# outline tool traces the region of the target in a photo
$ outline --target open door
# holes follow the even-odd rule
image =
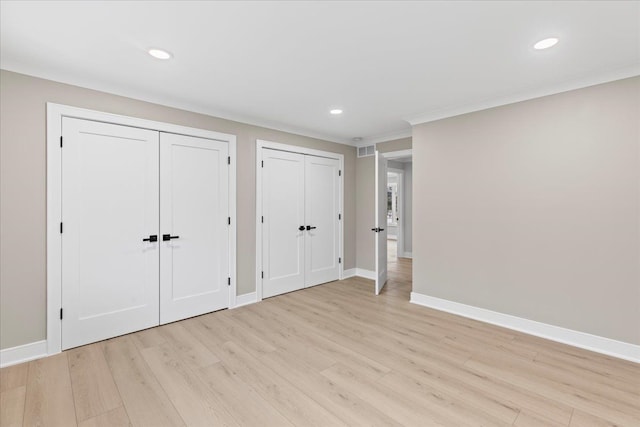
[[[375,228],[371,229],[376,233],[376,240],[375,244],[376,250],[376,280],[375,289],[376,295],[379,295],[387,280],[387,159],[376,150],[375,155]]]

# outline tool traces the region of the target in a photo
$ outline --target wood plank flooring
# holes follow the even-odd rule
[[[411,260],[396,258],[392,244],[389,256],[389,281],[381,296],[375,297],[371,280],[353,278],[275,297],[250,306],[222,311],[81,347],[48,358],[0,370],[0,426],[213,426],[355,426],[359,425],[416,426],[640,426],[640,365],[631,363],[410,304]]]

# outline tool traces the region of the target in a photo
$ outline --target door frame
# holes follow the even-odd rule
[[[387,174],[390,172],[394,173],[398,175],[398,187],[397,191],[399,204],[398,202],[398,208],[397,234],[396,238],[397,244],[397,254],[399,258],[401,254],[404,258],[404,214],[405,216],[404,207],[404,169],[399,169],[387,167]],[[388,177],[387,180],[388,183]]]
[[[393,151],[389,151],[381,152],[376,149],[376,153],[385,158],[392,161],[396,158],[401,157],[412,156],[412,149],[408,149]],[[380,271],[380,267],[378,264],[378,247],[376,243],[375,262],[375,281],[379,277]],[[374,195],[377,194],[377,176],[374,176]],[[374,202],[374,219],[376,212],[377,208],[377,204]],[[403,187],[404,185],[404,173],[403,175]],[[400,229],[398,227],[398,233],[400,233]],[[378,225],[374,225],[374,227],[378,227]],[[376,162],[376,169],[377,167],[377,160]],[[404,245],[404,238],[403,240],[403,247]],[[403,255],[404,253],[404,247],[403,249]],[[388,266],[388,259],[387,264]]]
[[[341,216],[338,239],[339,241],[339,256],[342,260],[339,266],[339,280],[343,280],[344,272],[344,224],[345,220],[344,209],[344,155],[342,154],[308,148],[304,147],[257,139],[255,156],[256,158],[256,223],[256,267],[255,271],[256,289],[256,302],[262,301],[263,297],[262,281],[261,272],[263,271],[262,260],[262,235],[261,231],[262,223],[261,219],[262,215],[260,207],[262,203],[262,149],[265,148],[295,153],[302,154],[311,155],[339,160],[341,174],[339,184],[339,209]]]
[[[60,231],[60,225],[62,221],[62,118],[67,117],[133,127],[221,141],[229,143],[229,214],[231,218],[229,246],[229,271],[231,282],[229,308],[235,307],[237,298],[236,244],[237,236],[236,193],[236,136],[223,133],[149,120],[47,102],[46,107],[46,121],[47,207],[46,280],[47,310],[46,314],[47,324],[46,340],[47,344],[47,356],[62,352],[61,340],[62,328],[60,316],[60,310],[62,306],[62,239]]]

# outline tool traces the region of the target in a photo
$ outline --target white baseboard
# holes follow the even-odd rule
[[[231,308],[236,308],[247,305],[252,304],[257,302],[257,292],[246,293],[248,294],[238,295],[236,298],[236,303],[234,307]]]
[[[356,269],[355,275],[361,277],[368,279],[375,280],[377,275],[375,271],[368,270],[364,269],[356,268],[355,271]]]
[[[412,292],[410,301],[415,304],[477,320],[551,340],[633,362],[640,363],[640,345],[636,345],[561,327],[543,323],[506,314],[434,297]]]
[[[407,258],[411,258],[411,259],[413,258],[412,253],[413,252],[409,252],[405,251],[401,257]]]
[[[0,368],[9,366],[25,362],[47,356],[47,341],[45,340],[35,342],[2,350],[0,350]]]
[[[343,280],[356,276],[356,268],[351,268],[353,269],[348,269],[343,271]]]

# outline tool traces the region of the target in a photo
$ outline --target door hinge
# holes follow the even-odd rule
[[[341,215],[339,212],[338,219],[341,220]]]
[[[63,231],[63,224],[64,223],[60,222],[60,232],[62,235]]]
[[[341,170],[339,170],[339,176],[341,176]]]
[[[264,276],[264,271],[262,271],[261,273],[261,277],[263,280]]]
[[[60,146],[62,149],[63,145],[63,136],[60,136]]]
[[[264,216],[261,216],[261,223],[264,223]]]
[[[341,256],[339,259],[339,264],[341,264]]]
[[[261,161],[261,167],[264,168],[264,161]]]
[[[229,216],[228,219],[228,225],[231,225],[231,220]]]
[[[232,278],[228,277],[228,286],[232,285],[231,284],[231,279]]]
[[[228,165],[230,165],[230,156],[228,156]]]
[[[60,318],[62,321],[63,317],[63,308],[60,308]]]

